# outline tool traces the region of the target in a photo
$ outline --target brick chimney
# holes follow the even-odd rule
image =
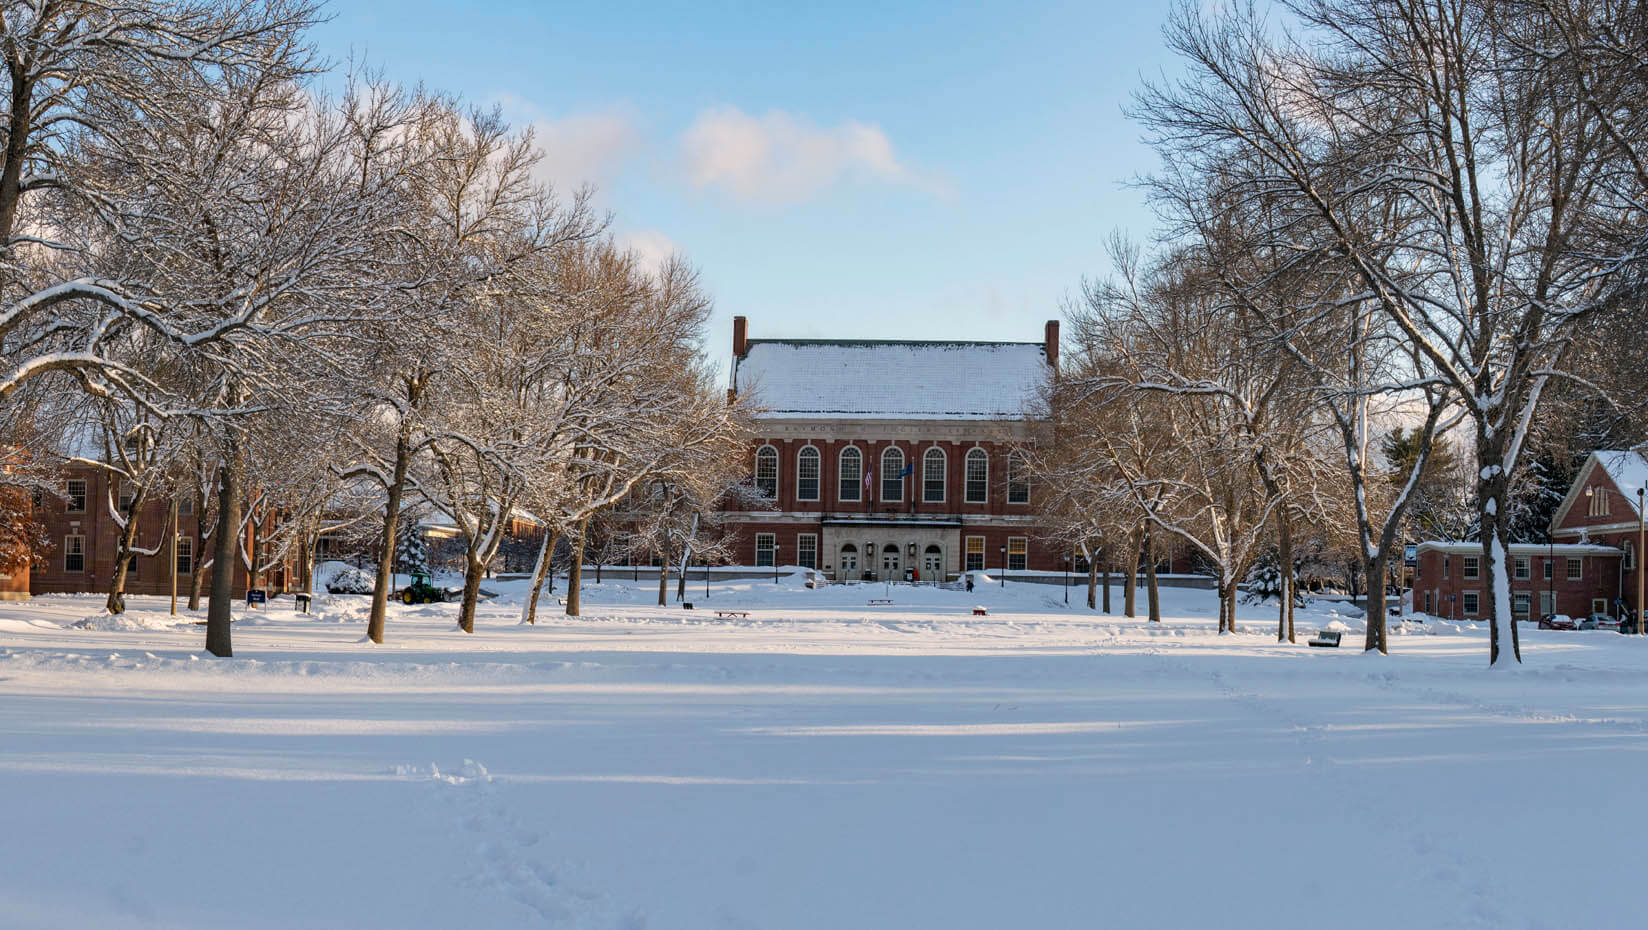
[[[732,349],[734,358],[742,358],[747,352],[747,319],[743,316],[735,316],[733,320],[733,340]]]
[[[1059,358],[1059,342],[1060,324],[1058,320],[1050,320],[1045,323],[1044,340],[1044,346],[1045,356],[1049,365],[1057,375]]]

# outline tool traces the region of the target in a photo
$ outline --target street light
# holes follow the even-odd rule
[[[1003,545],[999,547],[1002,560],[1002,577],[1001,586],[1004,590],[1007,570],[1007,546]]]
[[[779,553],[780,545],[775,541],[772,548],[772,556],[774,572],[773,578],[775,585],[779,583]]]
[[[701,564],[703,571],[706,592],[705,595],[706,601],[710,595],[710,580],[708,563],[707,559],[701,559]]]
[[[1064,601],[1067,607],[1069,602],[1070,578],[1070,567],[1071,559],[1069,555],[1066,555],[1063,560],[1064,564],[1065,578]]]

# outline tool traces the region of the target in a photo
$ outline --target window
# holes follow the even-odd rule
[[[180,516],[190,516],[194,515],[194,502],[192,498],[185,498],[178,501],[177,506],[177,511]]]
[[[1071,571],[1081,574],[1086,574],[1091,570],[1087,556],[1078,551],[1074,553],[1070,556]]]
[[[1449,578],[1450,574],[1450,559],[1445,553],[1442,557],[1442,578],[1445,579]]]
[[[1531,595],[1527,592],[1518,592],[1513,595],[1513,614],[1517,617],[1525,620],[1528,619],[1531,607]]]
[[[1624,544],[1624,568],[1628,571],[1635,571],[1635,560],[1634,543],[1628,540]]]
[[[802,534],[797,536],[797,564],[806,568],[817,569],[817,536],[813,534]]]
[[[193,565],[193,537],[178,537],[177,542],[176,572],[181,575],[187,575],[192,573]]]
[[[896,447],[890,447],[884,451],[881,461],[881,500],[886,501],[903,501],[904,454]]]
[[[1478,593],[1474,591],[1468,591],[1463,593],[1462,598],[1462,606],[1463,614],[1468,616],[1477,614],[1479,610]]]
[[[1029,488],[1025,462],[1022,453],[1015,452],[1009,454],[1007,462],[1007,501],[1011,504],[1021,504],[1029,502]]]
[[[1012,537],[1008,539],[1007,566],[1010,570],[1024,571],[1027,566],[1027,537]]]
[[[1555,613],[1555,607],[1554,592],[1548,591],[1540,591],[1541,616]]]
[[[1575,558],[1568,558],[1566,561],[1566,580],[1581,580],[1583,577],[1583,563],[1581,559]]]
[[[819,450],[812,446],[806,446],[797,455],[797,481],[796,494],[798,500],[817,501],[819,497],[821,462]]]
[[[862,469],[862,453],[856,448],[850,447],[841,451],[838,461],[839,482],[838,497],[842,502],[856,502],[861,500],[861,490],[863,478]]]
[[[946,468],[946,456],[942,449],[935,447],[926,450],[923,459],[923,501],[941,503],[945,500]]]
[[[965,571],[981,571],[985,569],[984,538],[979,536],[970,536],[966,538],[965,559]]]
[[[1528,557],[1516,557],[1514,560],[1514,578],[1518,580],[1527,580],[1531,577],[1530,566],[1530,561]]]
[[[778,493],[778,452],[771,446],[763,446],[756,452],[755,481],[758,492],[769,499],[776,498]]]
[[[1480,557],[1476,556],[1464,556],[1462,561],[1463,563],[1463,578],[1467,580],[1474,580],[1479,578],[1480,574]]]
[[[67,497],[67,513],[82,513],[86,512],[87,492],[87,485],[85,479],[69,479],[66,487]]]
[[[1610,513],[1607,489],[1602,486],[1593,486],[1586,489],[1586,495],[1589,501],[1588,512],[1590,516],[1606,516]]]
[[[757,533],[755,539],[755,562],[758,567],[774,567],[776,543],[775,535],[771,533]]]
[[[129,580],[136,580],[138,577],[138,558],[135,554],[129,557],[127,565],[127,576]]]
[[[1428,591],[1425,592],[1424,607],[1424,612],[1430,615],[1433,611],[1433,592]]]
[[[121,513],[129,515],[132,511],[135,498],[134,490],[122,487],[118,496],[118,506]]]
[[[967,454],[965,460],[965,502],[970,503],[987,504],[988,472],[988,455],[983,449],[973,448]]]
[[[1543,561],[1543,579],[1548,581],[1553,579],[1553,560],[1548,558]]]
[[[85,572],[85,537],[81,535],[70,535],[65,537],[64,546],[64,572]]]

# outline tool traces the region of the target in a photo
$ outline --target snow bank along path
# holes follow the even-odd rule
[[[1508,674],[1486,670],[1486,632],[1469,624],[1405,624],[1388,658],[1273,643],[1271,608],[1243,607],[1243,635],[1217,637],[1208,592],[1170,590],[1161,625],[1065,609],[1059,588],[1010,584],[967,593],[893,587],[891,607],[867,605],[882,587],[807,591],[787,580],[688,587],[697,609],[647,607],[655,587],[608,578],[586,593],[589,617],[563,618],[548,601],[536,628],[517,625],[519,585],[483,606],[473,637],[454,632],[454,605],[394,606],[384,647],[363,642],[365,598],[318,597],[316,615],[293,615],[287,600],[235,623],[236,659],[201,657],[202,628],[166,617],[162,599],[132,598],[136,609],[117,621],[99,619],[96,599],[53,596],[0,609],[0,928],[162,927],[987,928],[1026,927],[1640,927],[1648,892],[1630,876],[1648,814],[1639,785],[1648,769],[1648,646],[1610,632],[1523,632],[1527,666]],[[1358,627],[1353,618],[1314,608],[1301,614],[1301,641],[1320,626]],[[747,608],[749,619],[719,620],[704,607]]]

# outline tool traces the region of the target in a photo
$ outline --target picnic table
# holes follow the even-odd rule
[[[1338,631],[1321,630],[1317,635],[1308,641],[1308,645],[1314,647],[1329,647],[1338,648],[1340,644],[1342,633]]]
[[[987,616],[987,608],[984,606],[974,606],[972,609],[972,615],[977,616]]]
[[[749,615],[748,611],[732,610],[718,610],[715,611],[717,618],[735,618],[747,619]]]
[[[894,601],[889,598],[884,598],[882,599],[869,599],[868,604],[871,605],[891,605]]]

